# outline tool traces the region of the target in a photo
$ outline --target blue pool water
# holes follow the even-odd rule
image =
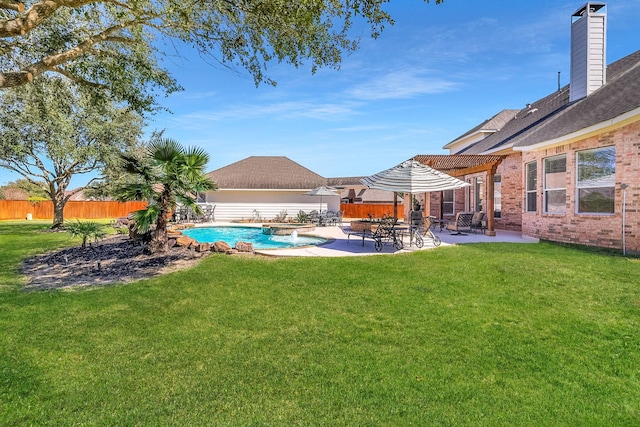
[[[302,236],[284,236],[263,234],[262,228],[246,227],[231,227],[221,226],[219,227],[200,227],[183,230],[182,233],[186,236],[190,237],[202,243],[212,243],[218,241],[224,241],[232,247],[238,242],[246,242],[253,243],[254,249],[275,249],[300,246],[317,245],[326,241],[325,239],[321,238]]]

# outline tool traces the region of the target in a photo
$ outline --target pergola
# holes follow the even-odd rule
[[[414,160],[455,177],[462,178],[464,176],[483,172],[487,174],[487,234],[491,236],[495,236],[494,221],[494,177],[498,166],[506,156],[498,155],[473,155],[456,154],[452,155],[418,155],[413,157]]]

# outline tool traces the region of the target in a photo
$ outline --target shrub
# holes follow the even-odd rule
[[[88,239],[92,238],[97,242],[98,240],[106,235],[105,231],[102,224],[95,222],[83,222],[79,221],[73,222],[66,222],[65,227],[66,231],[70,233],[74,237],[80,236],[82,239],[82,247],[86,247],[86,243]]]
[[[301,210],[297,213],[296,220],[299,223],[305,223],[309,222],[309,216],[308,214]]]
[[[279,214],[275,216],[274,221],[274,222],[279,223],[286,222],[287,215],[287,211],[286,210],[282,210]]]

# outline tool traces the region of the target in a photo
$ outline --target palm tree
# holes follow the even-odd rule
[[[195,147],[185,148],[175,140],[163,138],[152,141],[148,146],[143,158],[139,159],[133,156],[123,155],[123,170],[135,180],[118,188],[117,199],[122,201],[137,200],[148,200],[148,208],[134,212],[135,230],[141,233],[147,233],[155,223],[149,248],[150,252],[166,252],[168,248],[167,226],[170,212],[175,210],[178,202],[193,209],[197,213],[202,213],[195,201],[195,193],[215,189],[217,185],[205,175],[204,169],[210,157],[203,149]]]

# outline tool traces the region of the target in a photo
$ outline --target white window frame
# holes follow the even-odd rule
[[[564,158],[565,164],[563,175],[566,177],[566,154],[563,154],[554,156],[543,159],[543,212],[551,214],[566,214],[566,179],[563,181],[565,185],[561,187],[550,187],[547,179],[548,171],[548,162],[555,161]],[[548,207],[549,195],[562,192],[565,202],[562,206],[562,209],[556,210],[549,210]]]
[[[525,163],[525,212],[537,212],[537,161]],[[536,169],[534,178],[533,189],[530,189],[530,184],[529,179],[531,166],[535,166]],[[530,206],[530,195],[534,193],[534,207]]]
[[[575,210],[576,214],[605,215],[610,215],[614,214],[615,208],[615,170],[616,166],[615,161],[616,155],[615,146],[608,146],[599,148],[577,151],[576,154],[576,173],[575,198],[576,196]],[[604,151],[607,150],[613,150],[613,170],[611,174],[589,180],[580,181],[580,170],[581,168],[580,155],[585,153],[592,152]],[[602,189],[611,193],[611,209],[606,211],[581,211],[581,190],[595,190],[597,189]]]
[[[454,215],[455,213],[455,190],[444,190],[442,196],[442,215]],[[446,201],[445,198],[445,193],[448,193],[446,192],[451,192],[451,201]],[[450,212],[445,209],[445,205],[450,205]]]

